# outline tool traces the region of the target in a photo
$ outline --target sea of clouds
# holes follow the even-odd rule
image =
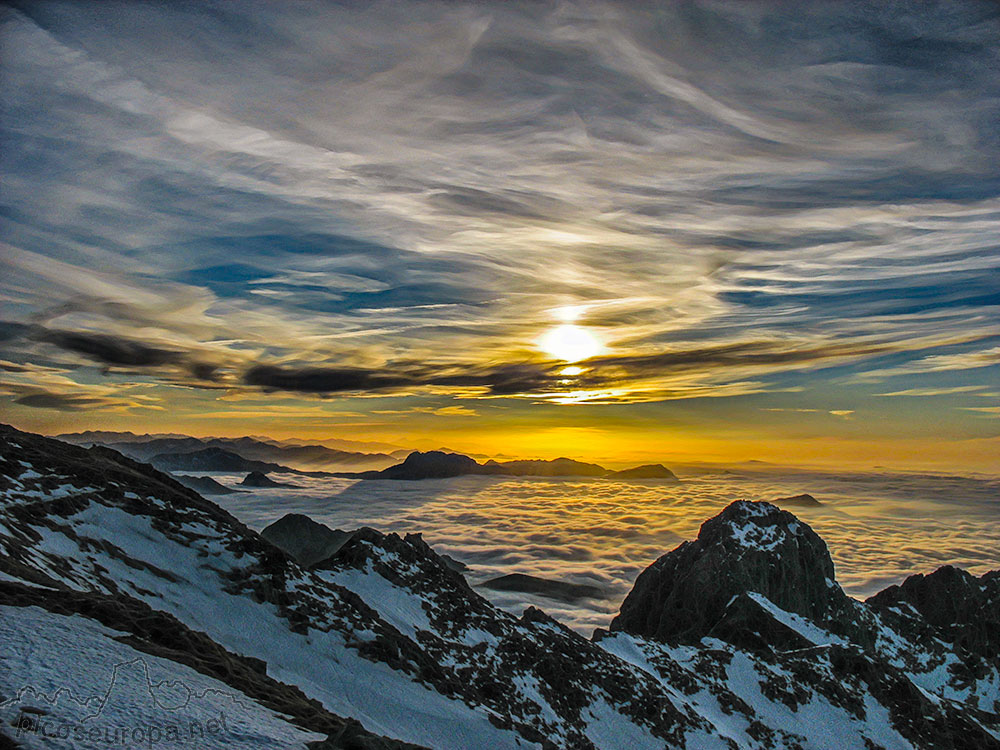
[[[365,481],[284,476],[280,479],[300,485],[298,489],[260,489],[212,498],[257,531],[287,513],[301,513],[335,528],[373,527],[385,532],[420,533],[437,551],[449,554],[470,566],[466,576],[473,585],[508,573],[523,573],[546,578],[601,586],[607,593],[604,599],[585,599],[572,605],[519,593],[478,591],[495,603],[519,614],[526,605],[537,606],[582,632],[608,625],[639,573],[661,555],[696,535],[701,524],[736,499],[767,500],[808,492],[824,503],[821,507],[790,509],[826,540],[837,568],[837,579],[850,595],[863,598],[914,573],[926,573],[950,563],[979,574],[1000,566],[1000,477],[889,473],[830,473],[762,469],[693,474],[680,482],[480,477],[414,481]],[[240,477],[215,474],[218,480],[233,486]]]

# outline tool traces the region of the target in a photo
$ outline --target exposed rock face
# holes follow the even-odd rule
[[[611,625],[612,631],[623,631],[668,642],[698,642],[721,623],[739,596],[749,591],[760,594],[782,609],[821,622],[829,622],[847,606],[847,598],[834,580],[834,567],[825,542],[806,525],[792,515],[768,503],[737,501],[703,524],[696,541],[684,543],[655,562],[641,574]]]
[[[498,591],[512,591],[532,594],[565,602],[571,603],[584,598],[603,598],[605,594],[604,590],[598,586],[545,579],[524,574],[509,574],[481,583],[482,587]]]
[[[679,481],[675,474],[669,469],[661,464],[647,464],[611,473],[608,478],[621,479],[663,479],[673,481]]]
[[[938,637],[972,654],[993,659],[1000,657],[1000,571],[991,571],[978,578],[964,570],[950,566],[943,566],[931,574],[910,576],[900,585],[893,585],[867,600],[866,604],[879,611],[895,609],[905,611],[907,604],[935,628]]]
[[[309,567],[337,553],[352,536],[351,532],[332,529],[301,514],[287,514],[261,531],[261,536],[282,550],[305,567]]]
[[[257,471],[252,471],[239,483],[243,486],[261,488],[298,488],[298,485],[287,483],[283,483],[273,480],[265,473]]]
[[[798,495],[774,499],[773,504],[786,507],[818,507],[823,504],[810,494],[803,493]]]

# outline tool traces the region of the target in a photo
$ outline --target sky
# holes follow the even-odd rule
[[[568,456],[606,462],[766,460],[781,463],[1000,472],[1000,6],[993,2],[508,2],[239,2],[33,2],[0,8],[3,73],[0,79],[0,408],[5,422],[47,433],[89,429],[358,440],[524,457]]]

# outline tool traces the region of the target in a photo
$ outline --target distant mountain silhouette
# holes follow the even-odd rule
[[[656,478],[677,481],[676,475],[661,465],[647,465],[619,472],[613,472],[599,465],[575,460],[563,457],[552,460],[516,460],[501,462],[491,460],[481,465],[468,455],[438,451],[420,452],[416,451],[409,454],[402,463],[383,470],[340,475],[364,479],[413,480],[456,477],[470,475],[505,476],[572,477],[589,477],[618,479],[637,478]]]
[[[823,504],[811,495],[803,493],[798,495],[776,499],[772,502],[778,506],[801,507],[818,507]]]
[[[402,463],[363,477],[368,478],[402,480],[410,480],[454,477],[463,475],[483,473],[479,464],[470,457],[460,454],[431,451],[425,453],[417,452],[410,453]]]
[[[216,447],[210,447],[195,451],[182,453],[166,453],[155,455],[150,459],[150,463],[157,468],[168,471],[195,471],[244,472],[287,472],[292,470],[287,467],[277,464],[246,459],[238,454]]]
[[[600,477],[608,475],[608,470],[596,464],[582,462],[563,457],[552,460],[516,460],[503,462],[489,461],[483,465],[483,473],[519,476],[583,476]]]
[[[241,486],[260,488],[299,488],[299,485],[274,481],[265,473],[258,471],[251,471],[240,483]]]
[[[228,487],[220,483],[211,477],[203,476],[196,476],[174,475],[176,480],[181,484],[203,495],[215,495],[241,493],[245,491]]]
[[[210,447],[234,453],[246,459],[289,466],[301,470],[378,470],[397,463],[398,459],[385,453],[364,453],[337,449],[318,444],[273,441],[268,439],[250,437],[230,438],[202,438],[173,434],[137,435],[132,433],[90,431],[66,435],[64,439],[83,445],[96,444],[111,448],[137,460],[148,461],[159,455],[197,452]]]
[[[609,478],[622,479],[665,479],[675,481],[679,481],[676,476],[672,471],[661,464],[648,464],[628,469],[614,472],[609,475]]]

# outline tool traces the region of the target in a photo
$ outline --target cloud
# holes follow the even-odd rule
[[[15,403],[35,408],[53,409],[59,411],[82,411],[90,408],[116,406],[115,400],[65,394],[45,393],[33,393],[16,398]]]
[[[831,472],[790,470],[772,464],[767,472],[688,475],[678,484],[626,483],[601,480],[473,478],[457,483],[416,483],[404,493],[386,483],[360,482],[346,486],[341,479],[303,478],[301,490],[257,491],[255,504],[240,504],[239,518],[253,528],[262,529],[280,513],[299,512],[337,529],[368,525],[398,532],[421,532],[429,544],[471,566],[468,577],[472,585],[507,573],[522,573],[560,580],[597,583],[608,589],[609,601],[599,604],[589,602],[563,608],[551,602],[565,622],[589,634],[594,627],[606,627],[642,569],[684,540],[696,538],[700,524],[736,498],[767,500],[796,494],[806,488],[825,505],[796,512],[826,540],[837,567],[837,578],[850,595],[863,598],[914,573],[931,571],[943,564],[958,564],[980,574],[995,567],[1000,530],[996,522],[996,480],[988,477],[957,477],[923,473],[847,472],[842,465]],[[516,593],[499,601],[517,613],[529,604],[543,603]]]
[[[38,339],[65,350],[81,354],[104,364],[134,367],[153,367],[177,363],[185,359],[185,353],[150,346],[137,341],[101,334],[56,330],[45,330],[38,334]]]
[[[0,360],[0,369],[9,374],[0,383],[0,395],[5,396],[21,406],[65,412],[89,411],[97,409],[123,413],[128,413],[138,409],[161,411],[165,408],[159,396],[137,392],[136,384],[96,384],[78,381],[67,375],[67,371],[59,368],[27,364],[22,365]]]
[[[1000,406],[993,406],[989,407],[960,407],[962,410],[975,412],[991,416],[996,416],[1000,417]]]
[[[482,372],[472,368],[464,372],[453,369],[405,366],[399,369],[323,368],[314,367],[298,368],[269,365],[257,365],[246,371],[243,378],[245,384],[266,389],[318,394],[383,391],[387,390],[425,387],[482,388],[495,395],[510,395],[538,389],[549,382],[549,377],[541,368],[531,365],[506,365]]]
[[[361,368],[302,367],[259,364],[251,367],[243,374],[243,384],[268,390],[318,394],[361,393],[450,390],[466,397],[527,397],[565,403],[620,403],[729,395],[764,390],[760,384],[736,379],[751,373],[764,373],[795,367],[814,367],[897,351],[901,345],[886,343],[850,344],[835,342],[750,341],[639,355],[597,357],[587,361],[579,374],[566,377],[563,364],[553,363],[503,365],[486,369],[474,362],[432,365],[410,363],[369,369]]]
[[[864,373],[889,342],[995,334],[1000,198],[996,48],[1000,15],[994,4],[960,1],[918,8],[896,6],[719,2],[656,6],[622,2],[540,5],[502,3],[232,4],[213,9],[183,4],[22,2],[1,11],[5,61],[0,166],[4,176],[0,298],[11,311],[4,357],[24,363],[54,356],[14,325],[96,333],[48,342],[110,370],[133,366],[156,378],[239,389],[242,372],[252,387],[306,394],[460,391],[552,401],[621,402],[755,393],[822,381],[826,364]],[[532,345],[566,306],[607,342],[610,355],[580,379],[560,383]],[[967,369],[929,346],[918,366],[898,343],[892,365],[880,362],[869,378]],[[774,382],[783,371],[801,382]]]
[[[964,393],[974,393],[983,391],[985,386],[979,385],[969,386],[910,388],[891,392],[874,394],[883,397],[931,397]]]
[[[862,380],[879,380],[894,376],[969,370],[995,366],[1000,364],[1000,346],[991,348],[957,353],[934,355],[921,357],[897,366],[866,371],[857,377]]]

